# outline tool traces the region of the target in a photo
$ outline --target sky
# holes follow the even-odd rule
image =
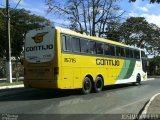
[[[134,3],[128,2],[130,0],[119,0],[119,2],[117,2],[117,5],[119,5],[122,11],[126,11],[123,17],[124,18],[126,19],[132,16],[133,17],[145,17],[146,19],[149,23],[153,23],[160,27],[160,4],[155,3],[150,5],[149,0],[138,0],[135,2]],[[61,17],[58,17],[58,18],[52,13],[47,14],[47,6],[45,4],[45,0],[21,0],[21,1],[17,8],[23,8],[31,11],[31,13],[42,16],[50,20],[55,23],[63,25],[64,23],[68,23],[68,21],[64,21]],[[10,0],[10,6],[11,8],[15,8],[15,7],[19,1],[20,0]],[[7,0],[0,0],[0,7],[4,7],[5,5],[5,1]]]

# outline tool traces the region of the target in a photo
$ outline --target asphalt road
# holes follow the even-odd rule
[[[138,114],[145,104],[152,96],[160,91],[160,79],[156,78],[158,79],[147,81],[142,82],[142,85],[136,86],[129,84],[118,85],[110,86],[105,87],[103,91],[99,93],[92,93],[88,95],[81,95],[81,92],[78,90],[53,91],[34,89],[25,91],[20,93],[8,95],[0,97],[0,113],[2,113],[1,117],[3,118],[9,114],[9,117],[17,117],[11,115],[18,115],[18,117],[29,118],[27,117],[34,119],[40,116],[42,118],[48,117],[52,118],[54,116],[63,119],[79,119],[86,118],[87,120],[92,119],[100,119],[98,118],[104,119],[108,118],[109,120],[114,118],[117,120],[117,116],[120,119],[125,119],[125,115],[132,114]]]

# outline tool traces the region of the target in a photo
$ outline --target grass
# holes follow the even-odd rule
[[[15,81],[11,83],[6,82],[0,83],[0,86],[5,86],[18,85],[23,84],[23,81]]]

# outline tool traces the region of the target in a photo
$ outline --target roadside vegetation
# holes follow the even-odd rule
[[[160,55],[160,28],[154,24],[148,23],[144,17],[132,17],[124,19],[124,15],[125,15],[127,11],[122,10],[117,3],[117,0],[65,0],[60,2],[59,0],[45,0],[44,5],[46,5],[48,9],[47,13],[55,15],[55,17],[59,16],[59,18],[65,21],[65,20],[70,22],[67,25],[63,26],[84,34],[106,38],[115,41],[121,42],[125,44],[144,49],[148,55],[152,55],[155,57],[152,59],[150,59],[149,73],[158,75],[160,74],[159,69],[160,65],[158,56]],[[11,40],[12,54],[13,62],[12,60],[13,65],[12,70],[13,68],[13,77],[23,76],[24,70],[23,72],[24,45],[25,35],[29,30],[41,27],[48,26],[52,26],[53,24],[51,21],[43,17],[31,14],[31,12],[24,9],[11,9],[10,15],[11,17]],[[6,44],[6,18],[1,13],[5,13],[5,8],[0,8],[0,67],[0,78],[5,77],[6,72],[5,68]],[[159,3],[159,0],[147,0],[153,3],[155,2]],[[131,2],[136,2],[136,0],[128,0]],[[55,23],[58,21],[54,21]]]
[[[149,66],[148,71],[148,75],[152,75],[153,77],[153,75],[157,76],[158,75],[159,77],[160,73],[160,56],[157,56],[149,60]]]
[[[24,48],[24,42],[26,33],[30,30],[46,26],[51,26],[52,23],[47,19],[43,17],[35,15],[36,14],[31,14],[31,12],[24,9],[12,9],[12,7],[10,13],[11,19],[11,39],[12,59],[12,63],[13,77],[22,76],[23,76],[23,62],[24,54],[23,56]],[[5,16],[1,15],[1,13],[0,14],[0,78],[2,78],[6,77],[5,60],[6,60],[5,55],[6,57],[6,20]],[[5,13],[5,8],[0,8],[0,12],[1,12]]]

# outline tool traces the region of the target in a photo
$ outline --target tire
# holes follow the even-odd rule
[[[139,73],[136,78],[136,82],[139,86],[141,83],[141,77]]]
[[[141,85],[141,77],[139,73],[136,78],[136,82],[133,83],[133,85],[137,85],[135,86],[140,85]]]
[[[92,83],[90,78],[89,77],[85,77],[83,81],[82,90],[83,94],[85,95],[90,93],[92,89]]]
[[[94,92],[98,92],[102,91],[104,85],[103,80],[102,78],[98,76],[95,81],[94,84]]]

